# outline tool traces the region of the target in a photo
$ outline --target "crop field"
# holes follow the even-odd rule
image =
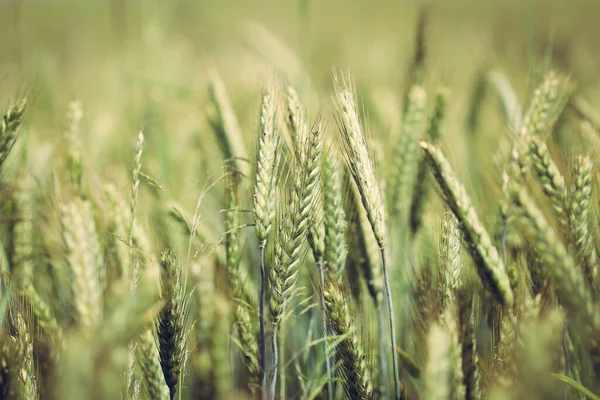
[[[508,1],[493,5],[471,0],[394,2],[311,0],[270,1],[0,0],[0,399],[262,399],[421,399],[425,400],[600,399],[600,48],[598,42],[600,6],[588,1]]]

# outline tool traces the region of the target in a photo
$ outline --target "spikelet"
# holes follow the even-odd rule
[[[498,302],[510,309],[513,305],[513,295],[509,280],[502,262],[496,249],[493,245],[487,232],[481,223],[464,188],[457,179],[452,171],[448,162],[437,147],[421,141],[421,147],[425,153],[426,160],[430,165],[446,202],[458,220],[470,253],[482,282]]]

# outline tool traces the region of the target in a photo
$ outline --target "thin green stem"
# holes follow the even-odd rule
[[[264,314],[265,298],[265,289],[266,278],[264,258],[266,244],[266,240],[262,240],[259,245],[260,282],[259,305],[259,336],[260,334],[259,342],[260,362],[261,384],[262,399],[266,400],[266,345],[265,322]]]
[[[286,399],[286,365],[285,361],[286,331],[285,321],[283,320],[279,331],[281,336],[278,344],[279,346],[279,352],[277,361],[279,370],[279,399]],[[282,368],[279,368],[279,364],[281,364]]]
[[[377,308],[378,324],[378,328],[380,335],[378,342],[379,346],[379,358],[381,371],[382,393],[382,398],[389,398],[389,380],[388,373],[389,375],[386,353],[384,346],[383,333],[385,330],[384,311],[380,304]]]
[[[382,260],[382,264],[384,276],[384,282],[388,306],[390,325],[390,332],[392,348],[392,354],[394,378],[395,399],[399,400],[401,396],[400,383],[396,350],[397,346],[395,334],[395,320],[393,304],[389,279],[384,245],[381,241],[379,244]]]
[[[320,297],[321,313],[323,329],[323,338],[325,339],[323,343],[324,349],[324,354],[326,363],[327,379],[327,396],[328,400],[333,400],[334,393],[333,386],[333,378],[330,358],[328,354],[327,347],[327,338],[328,334],[327,325],[327,321],[325,311],[325,300],[323,292],[325,285],[325,277],[323,265],[323,258],[319,257],[317,261],[317,266],[319,275],[320,285],[319,291]]]
[[[273,354],[272,361],[272,369],[269,387],[269,400],[275,400],[275,395],[277,383],[278,369],[278,361],[279,363],[278,356],[278,327],[276,324],[273,326],[272,339],[272,350]]]

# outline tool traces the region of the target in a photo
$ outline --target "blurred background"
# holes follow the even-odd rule
[[[31,99],[28,130],[32,169],[44,175],[66,127],[65,116],[69,101],[80,100],[84,111],[81,134],[87,164],[102,176],[129,176],[128,168],[137,132],[142,126],[147,138],[148,169],[161,183],[177,193],[188,194],[191,205],[198,195],[198,183],[220,174],[222,164],[213,162],[215,157],[221,157],[206,119],[207,73],[217,69],[226,84],[249,147],[254,149],[261,89],[276,82],[291,81],[298,89],[314,115],[325,114],[329,129],[336,127],[331,116],[331,76],[334,69],[352,71],[370,126],[370,135],[387,140],[400,120],[403,95],[407,89],[409,67],[414,56],[419,13],[424,10],[425,85],[432,92],[441,85],[449,86],[452,94],[447,125],[451,158],[461,158],[460,138],[479,79],[490,71],[499,70],[507,77],[523,105],[549,66],[571,75],[579,96],[592,104],[600,104],[600,48],[597,23],[600,4],[590,1],[432,1],[426,2],[305,0],[283,1],[146,1],[124,0],[88,1],[34,1],[0,0],[0,105],[24,93]],[[483,152],[497,149],[498,139],[507,130],[506,121],[498,111],[498,98],[487,94],[480,119],[486,121],[477,138],[470,138]]]

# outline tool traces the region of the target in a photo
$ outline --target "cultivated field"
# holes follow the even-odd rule
[[[218,2],[112,0],[104,2],[0,0],[0,396],[10,399],[591,399],[600,400],[600,58],[595,17],[600,7],[583,2],[513,1],[487,8],[473,1],[410,3],[356,1]]]

